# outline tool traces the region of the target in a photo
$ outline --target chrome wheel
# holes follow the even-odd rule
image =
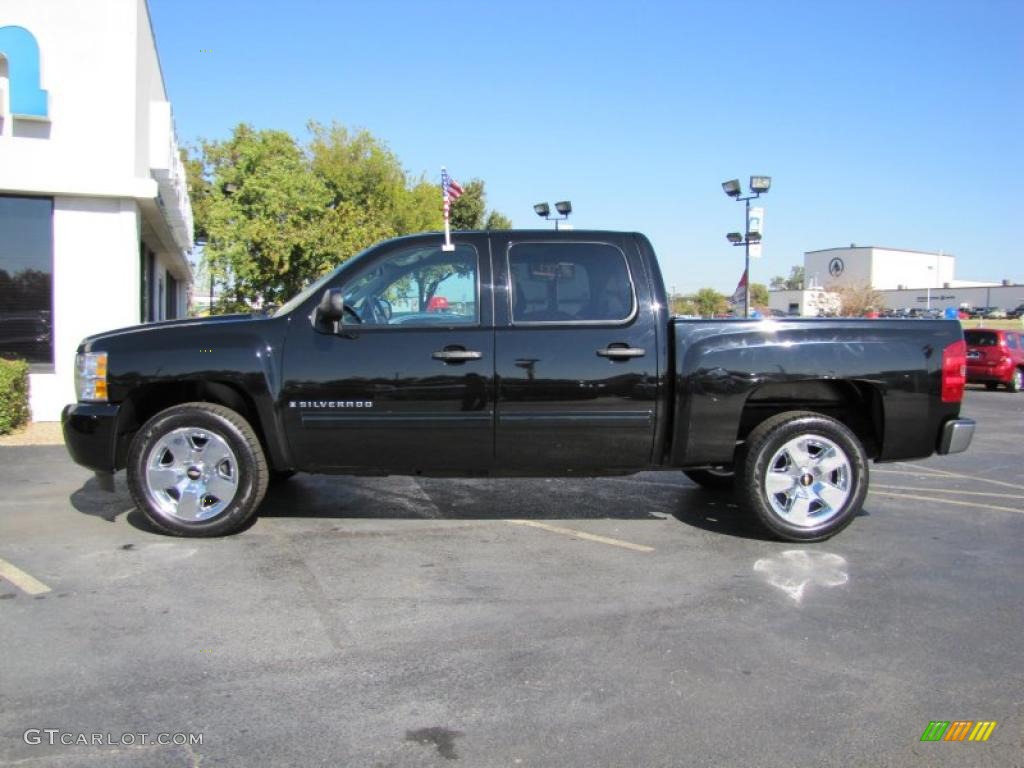
[[[212,431],[192,427],[171,430],[158,440],[148,454],[145,465],[145,491],[154,508],[165,516],[188,522],[205,521],[217,516],[227,508],[238,491],[238,464],[235,454],[225,439]]]
[[[770,508],[780,520],[799,528],[816,528],[842,512],[851,495],[853,475],[850,458],[836,442],[819,435],[800,435],[786,442],[770,459],[764,477],[764,488]]]

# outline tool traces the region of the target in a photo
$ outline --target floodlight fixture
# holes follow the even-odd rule
[[[737,244],[741,243],[743,240],[743,235],[738,232],[731,232],[726,235],[727,239],[730,243]]]
[[[767,176],[751,176],[749,182],[750,190],[756,194],[761,194],[769,191],[771,184],[771,177]]]
[[[734,179],[722,183],[723,192],[731,197],[738,197],[741,193],[741,186],[738,179]]]
[[[555,216],[551,216],[551,208],[547,202],[539,203],[534,205],[534,209],[537,215],[547,220],[555,220],[555,229],[558,230],[560,221],[568,219],[569,215],[572,211],[572,206],[571,202],[567,200],[555,202],[555,208],[559,214]]]
[[[762,239],[761,233],[757,232],[749,232],[747,235],[747,239],[749,243],[753,244],[760,243]]]

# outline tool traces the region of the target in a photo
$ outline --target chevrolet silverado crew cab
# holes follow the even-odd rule
[[[236,532],[257,510],[269,483],[298,471],[341,474],[460,476],[603,476],[651,470],[683,471],[695,482],[711,488],[732,487],[744,509],[777,537],[794,541],[823,540],[848,525],[865,502],[869,461],[886,462],[966,450],[975,422],[959,417],[967,352],[958,322],[938,320],[687,320],[670,317],[660,269],[649,240],[638,233],[575,231],[456,232],[448,249],[436,233],[384,241],[343,263],[273,312],[151,323],[92,336],[81,342],[77,357],[78,402],[65,407],[61,421],[73,460],[96,471],[103,487],[113,488],[112,473],[124,467],[133,500],[156,528],[180,536],[211,536]]]

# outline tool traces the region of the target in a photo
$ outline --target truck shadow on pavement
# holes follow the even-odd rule
[[[686,525],[723,536],[762,540],[768,538],[740,512],[729,492],[717,492],[682,483],[649,483],[627,477],[610,478],[448,479],[393,477],[375,478],[302,474],[270,488],[251,526],[261,518],[290,519],[395,519],[488,520],[521,519],[566,521],[590,519],[652,520],[673,518]],[[69,496],[75,510],[113,523],[122,515],[131,526],[146,532],[159,533],[134,506],[122,472],[117,474],[114,493],[103,491],[92,477]]]
[[[688,484],[645,483],[628,477],[598,478],[445,479],[400,477],[372,478],[299,475],[287,483],[270,488],[259,513],[262,518],[402,519],[494,520],[517,519],[568,521],[590,519],[648,520],[673,518],[687,525],[721,535],[755,539],[765,539],[759,528],[745,519],[728,492],[713,492]]]

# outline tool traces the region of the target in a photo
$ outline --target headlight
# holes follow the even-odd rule
[[[108,397],[107,378],[107,352],[98,353],[83,353],[76,356],[75,384],[78,400],[83,401],[107,401]]]

